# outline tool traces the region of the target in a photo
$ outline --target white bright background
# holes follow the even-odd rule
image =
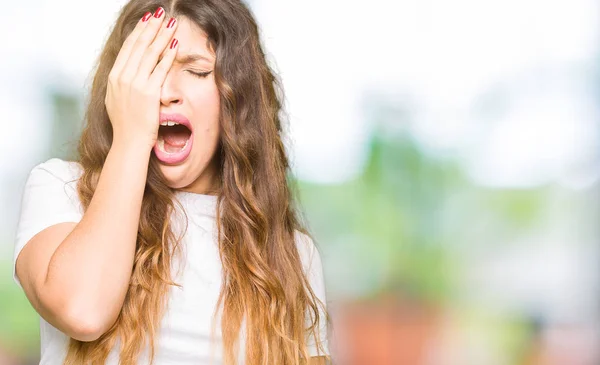
[[[475,181],[485,185],[522,187],[545,183],[557,178],[575,186],[588,185],[598,178],[598,163],[591,160],[598,145],[597,108],[592,90],[595,85],[595,64],[598,47],[598,3],[591,0],[555,1],[477,1],[473,0],[439,1],[397,1],[373,0],[368,3],[353,1],[288,1],[256,0],[251,3],[263,31],[263,39],[274,66],[283,76],[295,144],[291,152],[295,157],[297,173],[304,179],[322,182],[340,182],[360,172],[365,153],[364,142],[369,129],[357,100],[366,89],[400,100],[408,97],[413,101],[417,119],[410,127],[423,145],[440,154],[459,154]],[[123,1],[34,0],[27,3],[10,3],[0,26],[3,35],[2,70],[12,70],[1,74],[0,101],[5,119],[20,122],[5,123],[4,136],[26,136],[27,149],[22,138],[4,138],[3,151],[20,151],[18,160],[10,152],[0,155],[0,169],[4,173],[20,172],[44,150],[44,138],[47,134],[40,83],[75,89],[83,88],[95,58]],[[472,111],[482,97],[495,93],[507,96],[508,112],[486,121]]]

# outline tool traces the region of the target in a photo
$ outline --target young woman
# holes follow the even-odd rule
[[[289,168],[281,137],[282,127],[279,117],[281,99],[276,78],[265,60],[253,14],[238,0],[132,0],[124,6],[101,54],[93,82],[77,162],[52,158],[34,167],[26,182],[16,240],[14,278],[41,317],[41,364],[238,364],[255,365],[326,364],[328,357],[326,301],[320,256],[310,236],[300,223],[286,178]]]

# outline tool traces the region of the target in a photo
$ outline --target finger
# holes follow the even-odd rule
[[[159,59],[163,58],[170,45],[178,23],[175,18],[171,18],[167,23],[162,26],[158,35],[152,43],[147,49],[143,57],[136,77],[141,77],[147,80],[150,74],[157,65]]]
[[[165,52],[172,39],[178,23],[175,18],[171,18],[167,23],[162,26],[160,32],[153,42],[147,49],[141,61],[141,63],[136,76],[138,78],[148,79],[150,74],[156,66],[160,56]]]
[[[171,67],[176,56],[178,49],[178,40],[175,38],[173,38],[166,52],[159,63],[154,69],[149,79],[149,87],[153,88],[157,88],[162,87],[167,74]]]
[[[146,27],[149,22],[148,21],[152,16],[152,12],[147,12],[139,21],[133,30],[128,36],[124,42],[121,48],[113,65],[111,72],[115,75],[119,75],[125,64],[130,55],[132,49],[139,36]]]
[[[123,70],[123,77],[128,80],[132,80],[139,68],[143,56],[149,46],[155,38],[164,20],[164,9],[160,6],[155,12],[148,22],[149,23],[141,33],[134,44],[129,57]]]

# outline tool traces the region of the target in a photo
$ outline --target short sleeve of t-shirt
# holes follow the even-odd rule
[[[78,179],[81,173],[81,167],[75,162],[66,161],[56,158],[52,158],[33,167],[27,178],[23,192],[21,203],[21,208],[15,236],[13,263],[13,278],[17,285],[22,288],[21,284],[16,275],[16,261],[19,254],[31,238],[46,228],[64,222],[79,222],[84,214],[78,198],[76,187]]]
[[[309,354],[312,356],[318,356],[329,355],[328,334],[325,313],[327,309],[326,291],[322,263],[320,254],[312,239],[307,235],[297,231],[297,239],[299,243],[299,250],[305,271],[312,289],[315,294],[326,308],[322,308],[320,303],[318,304],[319,310],[319,331],[320,342],[323,351],[318,353],[317,342],[314,335],[310,333],[307,340]],[[311,318],[307,316],[305,325],[309,326],[311,322]]]

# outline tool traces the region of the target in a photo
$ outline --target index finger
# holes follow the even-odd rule
[[[133,47],[139,36],[148,24],[148,21],[153,14],[150,12],[146,12],[142,18],[138,22],[133,30],[128,36],[124,42],[119,52],[111,70],[111,74],[119,75],[125,64]]]

